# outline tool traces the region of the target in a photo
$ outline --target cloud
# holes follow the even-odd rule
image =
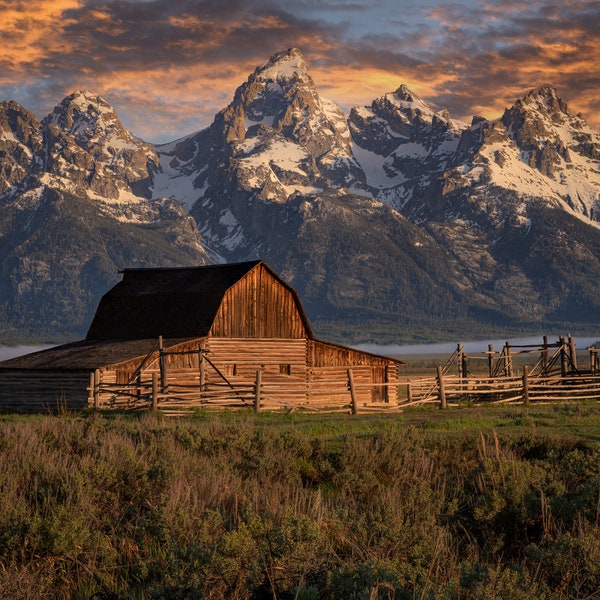
[[[557,87],[561,96],[600,130],[596,58],[599,54],[600,6],[593,0],[568,0],[560,4],[541,0],[523,1],[426,0],[418,5],[397,0],[350,1],[338,0],[282,2],[261,0],[0,0],[1,20],[0,95],[18,101],[41,117],[73,89],[87,88],[104,96],[117,110],[125,125],[141,138],[164,142],[208,125],[216,112],[229,103],[237,86],[273,53],[295,45],[304,52],[311,75],[321,93],[346,108],[356,104],[365,104],[405,83],[425,99],[448,108],[454,117],[467,119],[475,113],[493,118],[530,89],[549,83]]]

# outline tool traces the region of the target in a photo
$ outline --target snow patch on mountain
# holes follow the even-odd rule
[[[384,189],[394,187],[406,181],[406,178],[402,172],[394,170],[392,163],[394,161],[388,156],[383,156],[374,151],[370,151],[353,143],[352,152],[355,158],[360,165],[365,174],[367,183],[370,187],[378,189]]]
[[[269,142],[261,146],[261,151],[244,157],[239,160],[239,165],[243,168],[256,168],[263,165],[268,164],[286,172],[295,173],[307,178],[306,170],[301,167],[302,163],[309,159],[308,154],[299,145],[284,139],[277,139]],[[253,140],[247,140],[240,145],[240,148],[245,155],[245,142],[249,141],[251,150],[255,150],[257,147]]]
[[[198,172],[189,173],[185,163],[180,163],[172,154],[173,147],[165,145],[158,148],[162,151],[159,154],[159,168],[153,177],[153,184],[150,191],[153,198],[170,197],[179,201],[185,208],[188,213],[193,206],[199,199],[203,197],[208,187],[207,181],[203,186],[197,188],[195,181],[207,168],[207,164]]]
[[[306,65],[302,53],[296,49],[291,49],[276,54],[267,61],[256,71],[257,75],[256,79],[259,81],[267,81],[274,80],[274,81],[298,79],[303,79],[307,77]]]

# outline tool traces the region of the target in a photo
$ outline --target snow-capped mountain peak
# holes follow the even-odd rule
[[[406,120],[414,120],[418,117],[422,122],[433,123],[434,119],[438,119],[445,122],[456,130],[464,130],[465,124],[459,121],[450,119],[449,112],[445,109],[436,106],[423,100],[414,92],[410,90],[406,84],[402,84],[396,91],[385,96],[385,100],[395,107],[401,114],[405,115]]]
[[[244,84],[237,89],[233,101],[224,114],[229,124],[229,130],[237,132],[239,140],[247,137],[249,128],[259,124],[271,128],[296,142],[303,144],[309,143],[313,137],[332,136],[347,137],[337,141],[346,143],[348,151],[349,137],[343,112],[336,106],[320,97],[316,89],[314,82],[308,73],[302,53],[296,47],[274,55],[263,65],[255,70]],[[327,148],[320,148],[310,154],[324,154]]]
[[[103,98],[88,91],[82,90],[73,93],[63,99],[44,120],[45,125],[55,125],[64,133],[71,136],[83,147],[90,147],[102,141],[117,130],[123,129],[114,110]]]
[[[158,167],[158,156],[153,146],[137,139],[123,127],[114,109],[100,96],[84,90],[75,92],[63,99],[43,121],[44,125],[48,127],[54,126],[63,134],[74,141],[81,149],[90,154],[95,162],[94,172],[97,176],[95,193],[108,193],[109,198],[121,195],[117,190],[122,186],[116,181],[112,186],[100,185],[99,177],[115,177],[137,187],[136,192],[142,191],[147,187],[150,173]]]
[[[300,80],[309,78],[304,57],[300,50],[296,48],[292,48],[275,54],[266,61],[262,66],[257,68],[254,73],[254,79],[260,81],[279,81]]]
[[[274,55],[248,77],[247,81],[237,88],[231,103],[218,114],[210,128],[177,143],[159,147],[161,158],[161,172],[154,177],[154,195],[164,194],[169,188],[182,190],[184,204],[196,215],[207,197],[214,197],[226,183],[222,179],[235,173],[235,181],[244,194],[250,194],[259,201],[285,203],[295,194],[316,194],[331,186],[360,187],[363,177],[351,151],[351,138],[344,112],[332,102],[320,97],[306,67],[303,55],[298,49],[293,48]],[[222,237],[215,232],[223,225],[219,220],[219,225],[207,225],[203,231],[206,239]],[[237,216],[235,208],[227,207],[227,222],[232,223]]]

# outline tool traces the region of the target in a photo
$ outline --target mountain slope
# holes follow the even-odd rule
[[[167,198],[152,200],[136,195],[135,186],[148,179],[150,166],[159,162],[156,153],[150,145],[135,141],[121,126],[113,111],[103,100],[86,93],[77,93],[67,98],[42,122],[14,102],[0,104],[0,320],[3,338],[25,338],[64,339],[78,337],[85,333],[100,297],[118,278],[118,270],[129,266],[195,264],[208,262],[196,225],[177,201]]]
[[[370,109],[353,110],[349,118],[358,156],[379,151],[380,164],[386,167],[385,177],[379,177],[379,188],[372,186],[373,194],[401,210],[408,219],[430,235],[448,254],[458,271],[468,279],[470,288],[486,296],[509,321],[534,322],[562,321],[597,323],[600,304],[598,290],[600,234],[597,219],[600,194],[600,171],[598,167],[600,136],[591,131],[581,116],[572,116],[553,88],[545,87],[526,95],[494,122],[475,117],[470,127],[455,122],[430,107],[405,88],[393,95],[394,103],[387,98],[374,102]],[[368,174],[374,160],[362,165]],[[371,171],[366,180],[371,183],[375,178]]]

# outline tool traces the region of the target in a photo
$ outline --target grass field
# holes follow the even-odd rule
[[[13,599],[295,599],[365,600],[382,599],[567,599],[596,598],[600,589],[600,405],[584,404],[556,406],[466,407],[442,411],[431,408],[415,409],[393,416],[226,413],[201,413],[185,419],[168,419],[153,415],[94,414],[26,417],[8,415],[0,416],[0,598]]]

